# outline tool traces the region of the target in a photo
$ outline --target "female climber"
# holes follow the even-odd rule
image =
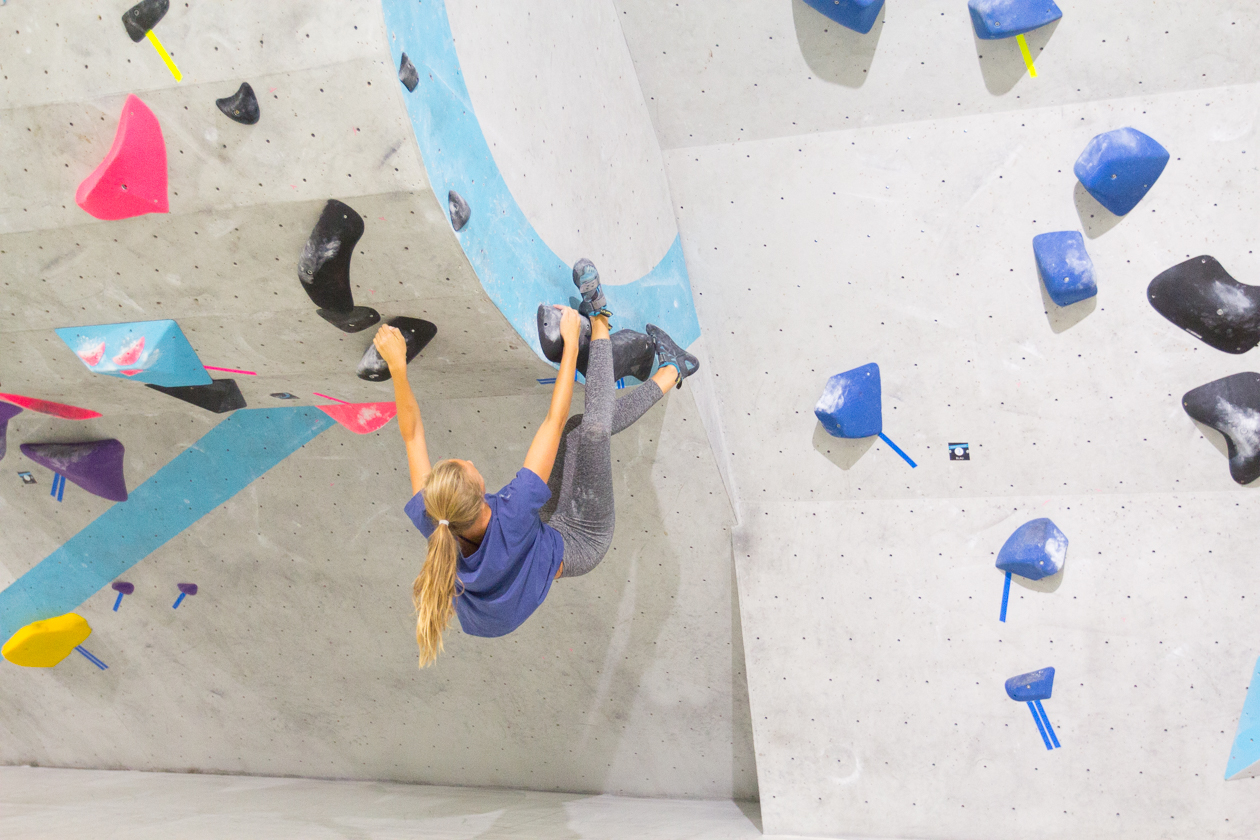
[[[427,556],[413,585],[420,667],[431,664],[442,650],[442,634],[455,614],[465,634],[487,637],[499,637],[516,629],[541,605],[555,579],[586,574],[600,562],[611,545],[615,521],[610,436],[626,428],[698,368],[698,362],[655,325],[647,325],[648,335],[622,329],[619,342],[610,341],[606,301],[594,266],[584,259],[574,269],[574,281],[583,295],[578,312],[566,307],[539,307],[540,339],[549,358],[558,351],[560,366],[549,409],[515,478],[495,494],[487,494],[485,481],[471,461],[450,458],[431,465],[419,408],[407,380],[405,339],[398,330],[385,324],[375,336],[374,345],[390,369],[414,495],[403,509],[428,540]],[[568,417],[576,372],[585,366],[585,414]],[[614,368],[641,373],[645,384],[616,396]],[[659,369],[648,378],[654,356]],[[621,358],[614,360],[614,343]]]

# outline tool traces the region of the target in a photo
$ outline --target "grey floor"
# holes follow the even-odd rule
[[[427,840],[488,840],[532,838],[551,840],[629,840],[742,840],[761,837],[759,813],[755,803],[645,799],[345,781],[13,767],[0,767],[0,835],[4,840],[102,838],[201,840],[205,838],[387,840],[418,837]]]

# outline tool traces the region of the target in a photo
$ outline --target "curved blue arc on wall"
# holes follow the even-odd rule
[[[382,0],[391,53],[396,67],[405,51],[419,72],[420,81],[414,93],[402,92],[431,185],[440,202],[445,202],[448,191],[458,192],[471,206],[471,221],[456,234],[486,293],[521,336],[541,357],[535,314],[540,303],[564,303],[576,295],[570,268],[543,242],[514,199],[495,162],[474,110],[464,81],[443,0]],[[701,336],[679,236],[653,270],[633,283],[604,287],[611,309],[615,312],[614,328],[642,329],[648,321],[664,329],[684,348]]]

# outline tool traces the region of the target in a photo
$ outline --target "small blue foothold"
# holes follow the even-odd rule
[[[1097,296],[1097,287],[1092,260],[1086,250],[1082,235],[1076,231],[1062,231],[1035,236],[1033,240],[1034,251],[1040,275],[1050,297],[1057,306],[1064,307]]]
[[[1169,152],[1156,141],[1138,130],[1127,127],[1098,135],[1092,139],[1075,164],[1074,171],[1077,177],[1095,199],[1114,214],[1122,216],[1131,211],[1149,191],[1163,172],[1170,158]]]
[[[862,438],[877,435],[882,432],[882,395],[880,374],[878,364],[872,363],[831,377],[822,396],[815,407],[815,414],[830,435],[843,438]]]
[[[1038,701],[1050,699],[1052,694],[1055,671],[1054,667],[1050,667],[1036,671],[1024,674],[1008,679],[1005,684],[1005,689],[1010,699],[1019,702],[1025,702]]]
[[[1044,26],[1062,17],[1062,12],[1052,0],[969,0],[968,5],[976,33],[979,38],[987,40],[1010,38]]]
[[[1039,518],[1020,526],[1008,539],[1000,549],[996,563],[998,569],[1032,580],[1037,580],[1057,574],[1062,569],[1068,545],[1066,537],[1049,518]]]
[[[884,0],[804,0],[807,4],[831,19],[848,28],[863,34],[869,33],[873,27],[884,4]]]

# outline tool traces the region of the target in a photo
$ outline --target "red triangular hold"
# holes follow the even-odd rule
[[[99,418],[103,416],[98,412],[91,410],[20,395],[7,393],[0,393],[0,399],[33,411],[71,420],[83,420]]]
[[[396,414],[396,404],[391,402],[354,404],[349,403],[317,407],[342,426],[358,434],[367,434],[377,431],[388,423]]]
[[[129,95],[125,103],[112,148],[104,160],[90,176],[81,183],[76,193],[76,204],[97,219],[116,220],[151,213],[168,213],[166,149],[158,120],[147,106],[134,95]]]

